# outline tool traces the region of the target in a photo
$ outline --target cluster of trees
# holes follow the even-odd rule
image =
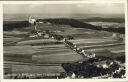
[[[68,41],[69,40],[75,39],[73,37],[69,35],[67,36],[60,35],[56,34],[50,34],[50,37],[53,37],[57,40],[63,40],[65,37]]]
[[[15,28],[25,28],[29,26],[29,22],[27,21],[4,21],[3,28],[4,31],[13,30]]]
[[[65,18],[62,18],[58,19],[38,19],[38,21],[45,21],[49,22],[53,24],[59,24],[63,25],[64,24],[69,25],[76,28],[85,28],[95,30],[99,30],[102,31],[100,30],[106,31],[119,33],[124,34],[125,32],[125,28],[121,27],[123,28],[103,28],[100,26],[96,26],[82,22],[74,19],[65,19],[67,18],[63,19]]]
[[[99,76],[103,77],[101,76],[108,74],[108,77],[117,78],[123,78],[121,77],[125,75],[125,67],[118,72],[114,72],[117,70],[121,68],[121,67],[118,63],[114,62],[115,60],[116,59],[112,59],[107,57],[96,57],[98,58],[94,58],[87,60],[89,61],[85,61],[81,63],[70,63],[64,64],[62,65],[66,71],[68,74],[68,72],[72,72],[76,74],[76,78],[79,78],[79,76],[83,76],[85,78],[99,77]],[[107,62],[104,62],[108,64],[108,68],[107,68],[101,67],[103,66],[97,67],[98,66],[94,63],[97,62],[99,66],[101,63],[101,61],[105,61]],[[114,63],[110,65],[111,62],[112,62]]]

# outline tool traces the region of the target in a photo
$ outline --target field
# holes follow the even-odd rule
[[[27,76],[27,78],[65,78],[69,77],[72,78],[72,74],[74,73],[76,77],[74,78],[101,78],[102,75],[104,76],[108,74],[108,76],[102,78],[124,78],[125,73],[121,71],[125,71],[125,38],[124,34],[117,33],[104,31],[95,30],[83,28],[76,28],[69,25],[61,24],[60,25],[56,24],[49,24],[45,23],[43,24],[38,24],[37,27],[38,30],[44,33],[44,36],[33,37],[29,37],[34,34],[31,32],[34,28],[34,26],[30,26],[26,28],[20,28],[22,29],[11,27],[15,29],[9,30],[7,30],[3,32],[3,44],[4,60],[5,78],[10,78],[12,77],[8,77],[8,74],[32,74],[30,73],[35,74],[41,73],[46,75],[37,76],[39,75],[33,75],[36,77],[31,77]],[[89,54],[95,54],[95,58],[89,58],[80,54],[65,44],[63,40],[58,40],[54,37],[49,36],[52,35],[60,36],[64,38],[68,36],[74,37],[73,38],[68,40],[70,42],[74,45],[83,50]],[[119,23],[117,24],[118,23],[111,21],[111,25],[115,24],[120,27]],[[26,78],[21,76],[19,77],[16,76],[11,78],[24,78]],[[102,21],[101,23],[106,25],[108,22],[107,23]],[[118,70],[120,71],[116,74],[117,70]],[[52,73],[51,76],[47,74]],[[118,77],[114,76],[115,73]],[[88,24],[91,24],[89,20]],[[22,67],[24,69],[19,69]],[[96,23],[99,24],[99,21]],[[121,67],[122,70],[119,70]],[[114,34],[116,35],[118,36],[114,36]],[[53,73],[54,77],[52,75]],[[107,71],[110,70],[109,72]]]

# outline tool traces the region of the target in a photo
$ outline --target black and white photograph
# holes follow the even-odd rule
[[[126,77],[126,68],[125,63],[126,65],[125,41],[125,3],[96,3],[82,3],[66,4],[67,3],[56,4],[3,4],[3,63],[4,79],[116,79],[114,78],[125,79]]]

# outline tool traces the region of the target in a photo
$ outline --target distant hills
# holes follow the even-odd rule
[[[103,22],[111,22],[124,23],[125,21],[125,19],[123,18],[108,18],[98,17],[94,17],[92,18],[80,19],[79,20],[83,22],[100,22],[98,21]]]
[[[112,21],[110,22],[114,21],[119,22],[123,22],[124,20],[123,19],[119,20],[118,18],[118,20],[114,19],[111,19],[111,20],[107,18],[101,18],[97,17],[99,18],[94,19],[82,19],[82,21],[79,20],[66,18],[59,18],[45,19],[37,19],[37,22],[41,21],[50,22],[53,26],[54,24],[57,25],[69,25],[75,28],[83,28],[95,30],[99,30],[102,31],[100,30],[106,31],[119,33],[124,34],[125,32],[125,28],[103,28],[99,26],[95,26],[90,24],[84,23],[83,21],[90,21],[91,20],[96,21],[96,19],[99,21],[99,20],[106,21]],[[14,22],[10,21],[12,22],[8,21],[4,21],[4,23],[3,28],[4,26],[3,30],[12,30],[14,28],[22,28],[30,26],[29,25],[28,21],[12,21]]]

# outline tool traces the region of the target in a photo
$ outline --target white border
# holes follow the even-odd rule
[[[125,53],[126,57],[126,65],[125,63],[126,67],[126,76],[128,76],[128,35],[127,37],[128,33],[128,1],[126,0],[125,5],[125,51],[126,55]],[[128,80],[128,77],[127,78]]]
[[[3,66],[3,13],[2,15],[3,11],[3,6],[0,2],[0,13],[1,11],[0,16],[0,46],[1,44],[0,49],[0,53],[1,51],[0,56],[0,79],[2,79],[3,75],[3,68],[2,70]]]
[[[58,79],[60,80],[56,79],[26,79],[28,80],[24,79],[14,79],[16,80],[10,79],[3,79],[3,55],[2,57],[3,53],[3,4],[78,4],[93,3],[98,3],[96,2],[101,3],[125,3],[125,22],[126,34],[124,35],[128,35],[128,27],[127,29],[128,25],[128,20],[127,16],[128,18],[127,13],[128,15],[127,8],[128,4],[127,6],[127,0],[121,0],[118,2],[110,2],[110,0],[106,1],[102,1],[102,0],[101,1],[97,0],[92,1],[92,2],[88,0],[85,1],[1,1],[0,4],[0,39],[1,43],[0,46],[1,44],[0,51],[1,52],[0,59],[0,69],[1,69],[0,73],[0,77],[2,82],[18,82],[16,81],[20,82],[24,81],[25,82],[30,81],[32,82],[37,81],[50,82],[54,81],[55,82],[61,82],[59,81],[64,82],[69,82],[73,81],[74,82],[79,82],[77,81],[82,82],[89,81],[94,82],[98,81],[99,82],[126,82],[126,81],[128,82],[128,77],[125,79]],[[126,71],[127,69],[126,74],[127,77],[128,75],[128,58],[127,54],[128,52],[128,48],[126,48]],[[128,46],[127,41],[128,43],[128,39],[127,36],[125,36],[126,40],[126,47]]]
[[[117,0],[119,1],[111,0],[82,0],[84,1],[80,0],[67,0],[69,1],[62,0],[58,1],[54,0],[50,0],[50,1],[45,0],[35,1],[37,0],[33,1],[35,0],[31,1],[29,1],[25,0],[27,1],[18,0],[16,1],[1,1],[2,4],[73,4],[77,3],[75,4],[81,3],[85,4],[86,3],[125,3],[128,1],[126,0]]]

